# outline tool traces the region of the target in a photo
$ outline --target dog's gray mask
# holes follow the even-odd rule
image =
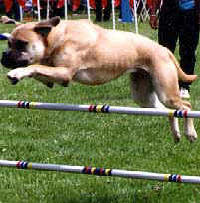
[[[27,51],[26,53],[26,48],[28,44],[28,42],[20,40],[16,40],[16,39],[9,38],[8,41],[8,49],[2,53],[2,57],[1,62],[2,65],[7,68],[12,69],[19,67],[26,67],[28,64],[29,66],[30,57],[28,53]]]

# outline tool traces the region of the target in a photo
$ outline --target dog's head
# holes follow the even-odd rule
[[[45,51],[48,44],[47,38],[53,27],[54,27],[59,24],[60,20],[60,18],[59,17],[55,17],[51,19],[50,20],[37,23],[32,22],[26,24],[22,24],[16,27],[13,31],[10,36],[6,37],[8,41],[8,49],[2,53],[2,57],[1,61],[2,65],[6,67],[11,69],[19,67],[25,67],[32,64],[36,63],[40,63],[40,62],[45,56]]]

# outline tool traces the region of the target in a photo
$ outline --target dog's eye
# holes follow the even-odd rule
[[[25,50],[28,43],[28,42],[20,40],[17,40],[15,44],[15,48],[18,50]]]

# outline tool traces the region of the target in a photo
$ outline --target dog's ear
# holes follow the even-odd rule
[[[56,16],[52,18],[49,20],[49,22],[52,26],[56,26],[60,23],[60,19],[61,20],[59,16]]]
[[[51,20],[44,21],[37,23],[35,27],[34,26],[34,31],[44,37],[47,37],[50,32],[52,28],[58,25],[60,21],[60,17],[57,16],[50,19]]]

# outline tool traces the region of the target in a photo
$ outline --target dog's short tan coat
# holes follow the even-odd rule
[[[71,81],[75,81],[88,85],[100,85],[118,77],[125,73],[131,73],[131,86],[133,99],[142,107],[168,108],[190,110],[191,106],[189,102],[181,99],[179,95],[179,91],[178,80],[191,82],[196,79],[196,75],[186,75],[181,69],[173,54],[166,48],[151,40],[146,37],[128,32],[110,30],[102,28],[86,20],[69,21],[62,21],[58,18],[54,18],[48,21],[37,23],[29,23],[20,25],[13,31],[10,40],[10,51],[16,51],[16,47],[12,45],[13,39],[25,42],[27,42],[26,50],[21,53],[22,58],[28,61],[27,67],[20,67],[10,71],[8,74],[9,79],[16,82],[26,77],[34,77],[50,87],[52,87],[55,82],[65,86]],[[197,135],[193,125],[193,120],[190,118],[186,118],[184,123],[185,129],[185,134],[191,142],[196,139]],[[176,141],[180,139],[180,133],[177,118],[169,117],[172,132]]]

